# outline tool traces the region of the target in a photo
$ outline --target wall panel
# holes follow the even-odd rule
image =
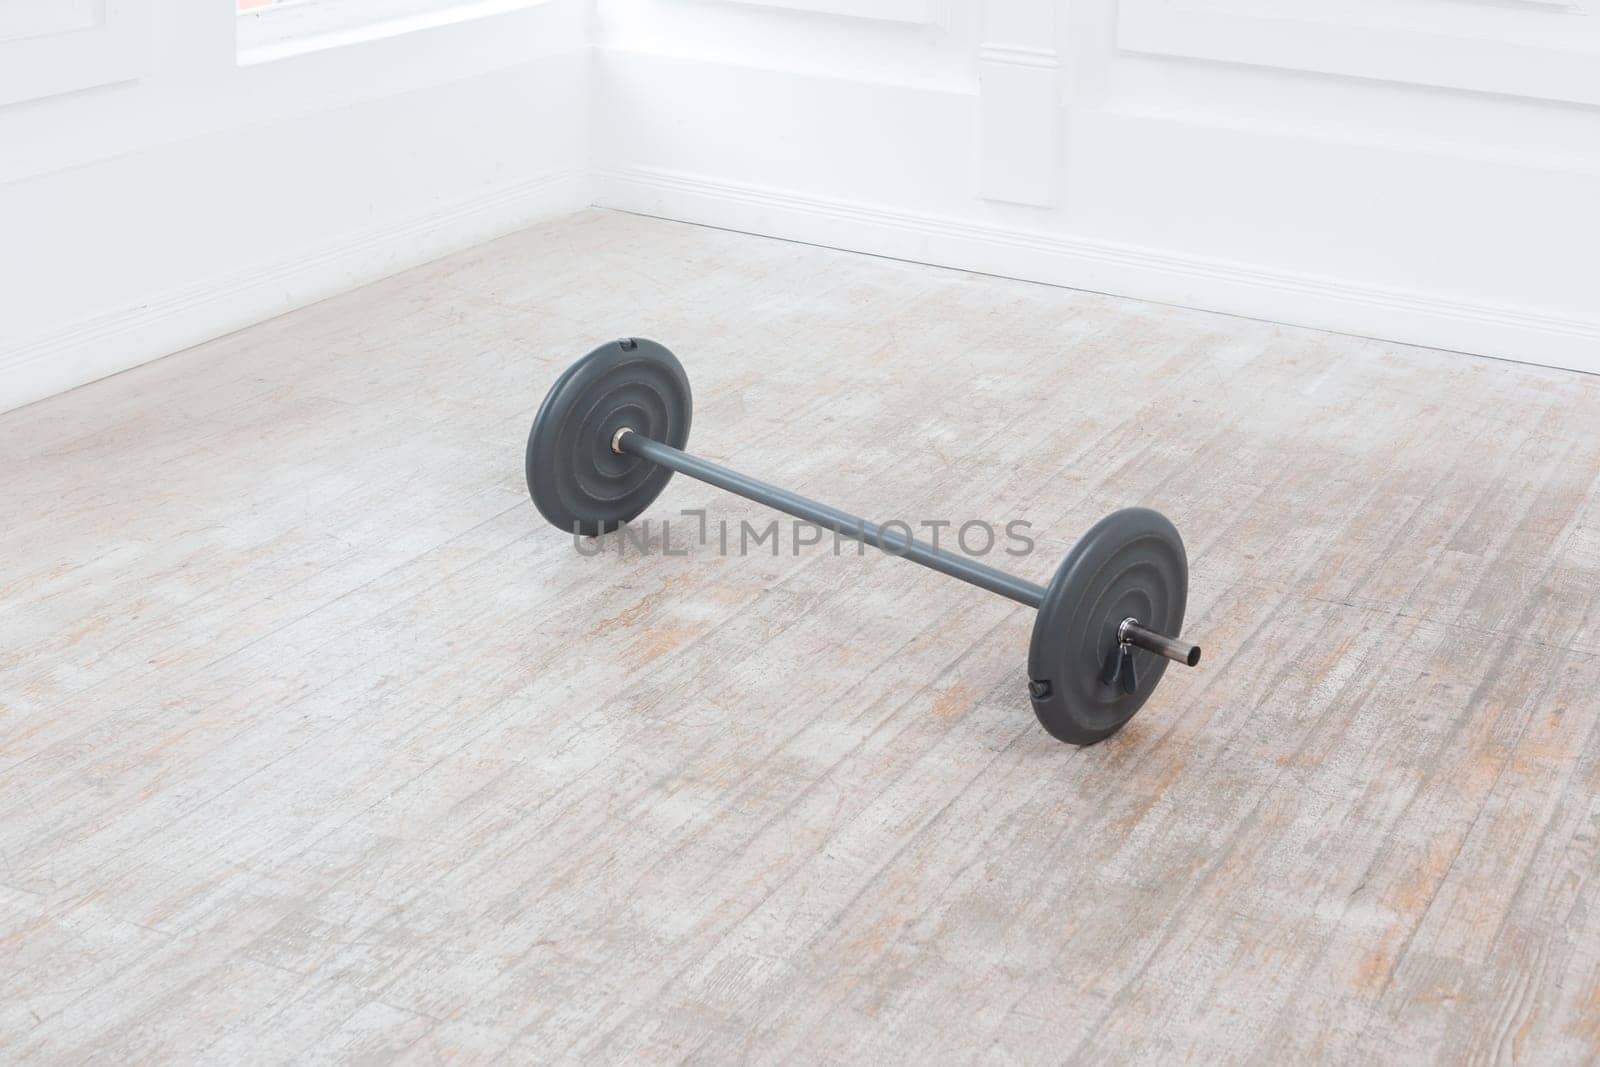
[[[1118,44],[1127,51],[1210,60],[1600,105],[1600,19],[1589,17],[1585,6],[1563,0],[1528,4],[1503,0],[1481,3],[1464,0],[1304,0],[1272,4],[1257,0],[1119,0]]]
[[[1064,5],[1018,0],[953,3],[946,27],[883,32],[843,19],[799,45],[784,13],[710,23],[703,3],[692,43],[639,29],[685,6],[675,0],[601,0],[597,62],[597,194],[602,204],[820,243],[1419,344],[1600,372],[1600,303],[1593,294],[1592,248],[1600,247],[1600,109],[1586,103],[1600,64],[1587,59],[1600,24],[1580,3],[1449,0],[1078,0]],[[815,54],[851,56],[869,44],[887,49],[885,65],[814,62]]]
[[[136,79],[148,69],[154,0],[98,0],[74,3],[69,0],[13,0],[0,9],[0,106]]]

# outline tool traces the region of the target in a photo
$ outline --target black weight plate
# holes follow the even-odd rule
[[[1141,649],[1133,649],[1136,685],[1131,694],[1120,683],[1106,684],[1102,679],[1107,660],[1117,645],[1117,629],[1123,620],[1132,617],[1148,628],[1173,637],[1180,635],[1186,606],[1188,573],[1185,549],[1175,526],[1159,513],[1142,507],[1113,512],[1094,525],[1068,553],[1049,584],[1037,616],[1030,646],[1028,669],[1033,707],[1042,726],[1057,739],[1079,745],[1093,744],[1115,733],[1141,708],[1158,683],[1170,661]]]
[[[645,339],[627,338],[600,346],[567,369],[553,385],[532,422],[526,454],[526,475],[530,496],[542,515],[561,530],[596,537],[636,517],[655,500],[673,472],[638,457],[613,453],[611,443],[616,430],[625,427],[681,450],[688,441],[693,402],[687,377],[677,358],[664,346]]]

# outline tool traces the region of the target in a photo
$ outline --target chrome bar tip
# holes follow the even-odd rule
[[[1202,653],[1200,646],[1171,638],[1142,626],[1136,618],[1129,617],[1121,622],[1117,629],[1117,639],[1120,645],[1132,645],[1192,667],[1199,664]]]

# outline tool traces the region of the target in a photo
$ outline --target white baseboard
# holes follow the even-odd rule
[[[1600,374],[1600,320],[1575,320],[1524,308],[1464,303],[1440,295],[1365,287],[1335,279],[1255,268],[1238,263],[921,214],[654,169],[632,168],[599,171],[595,176],[595,203],[601,206],[891,257],[1327,330]]]
[[[581,209],[590,203],[590,180],[583,170],[569,170],[482,191],[449,205],[344,234],[293,255],[216,276],[0,348],[0,412],[91,382],[221,335],[516,230],[548,217]]]
[[[1229,262],[889,209],[637,167],[588,174],[574,169],[484,191],[447,206],[339,236],[299,254],[227,273],[0,347],[0,412],[73,388],[557,215],[589,204],[880,255],[1299,325],[1600,374],[1600,321],[1573,320],[1521,308],[1462,303],[1430,294],[1375,289],[1315,276],[1260,270]]]

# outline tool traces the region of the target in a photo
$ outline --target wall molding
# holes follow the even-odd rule
[[[1057,194],[1061,137],[1060,108],[1061,62],[1057,52],[1057,20],[1055,0],[984,0],[981,38],[976,53],[979,95],[979,194],[986,199],[1045,208],[1054,206]]]
[[[1462,10],[1451,18],[1419,17],[1416,6],[1395,0],[1337,1],[1302,6],[1291,12],[1264,10],[1258,0],[1208,0],[1117,0],[1117,44],[1123,51],[1465,90],[1600,106],[1600,23],[1586,16],[1594,0],[1562,4],[1462,5]]]
[[[979,44],[977,55],[979,61],[991,62],[1056,70],[1062,65],[1060,59],[1055,50],[989,43]]]
[[[1370,287],[1325,277],[1262,268],[1132,245],[1060,237],[1006,226],[921,214],[654,169],[632,168],[599,171],[595,176],[595,202],[599,206],[856,251],[1288,324],[1600,374],[1600,320],[1575,320],[1527,308],[1463,303],[1444,295]]]
[[[0,39],[0,106],[138,79],[148,71],[154,17],[152,0],[104,0],[96,23],[41,35]]]
[[[116,308],[0,348],[0,412],[82,385],[514,231],[548,217],[581,209],[591,201],[589,176],[583,169],[569,169],[485,190],[401,219],[349,232],[311,248],[154,295],[134,305]]]

